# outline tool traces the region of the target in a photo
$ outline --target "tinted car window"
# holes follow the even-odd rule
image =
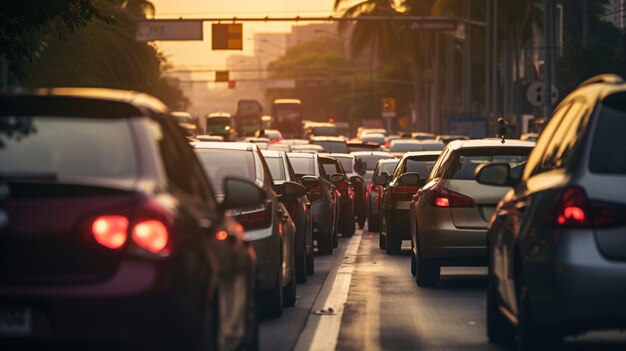
[[[433,156],[429,158],[422,157],[418,158],[408,158],[405,164],[403,173],[412,172],[418,173],[422,179],[423,178],[427,177],[435,163],[438,157],[439,156]]]
[[[337,157],[337,159],[341,164],[344,170],[347,170],[347,172],[353,172],[353,159],[351,158],[341,157]]]
[[[319,145],[323,147],[324,151],[325,151],[329,153],[349,153],[348,147],[347,147],[346,143],[342,142],[330,141],[312,141],[311,144]]]
[[[208,149],[195,149],[198,157],[205,171],[208,175],[211,181],[215,193],[219,194],[223,194],[223,179],[230,176],[238,177],[254,181],[256,177],[253,157],[252,152],[248,151],[238,150]]]
[[[397,165],[397,161],[396,163],[386,163],[381,166],[380,172],[382,175],[382,172],[387,172],[388,174],[392,174],[394,170]]]
[[[137,172],[136,166],[137,162],[129,122],[125,119],[109,119],[26,116],[0,116],[0,172],[4,175],[42,175],[62,177],[133,178]]]
[[[313,158],[290,157],[290,161],[296,174],[303,175],[316,175],[315,168],[315,163]]]
[[[284,163],[282,159],[283,158],[273,157],[265,157],[265,160],[267,164],[273,179],[278,180],[282,181],[287,179],[286,178],[284,167]]]
[[[311,134],[318,136],[339,136],[339,132],[337,128],[335,127],[327,126],[325,127],[312,127],[311,130]]]
[[[591,172],[603,174],[626,174],[626,138],[624,138],[624,131],[626,127],[626,103],[623,101],[621,106],[603,106],[594,134],[591,150],[589,165]]]
[[[462,149],[456,152],[450,159],[445,166],[444,175],[443,177],[447,179],[466,180],[474,180],[475,172],[476,168],[481,164],[498,163],[508,163],[512,168],[525,163],[532,148],[518,147],[515,148],[472,148]]]

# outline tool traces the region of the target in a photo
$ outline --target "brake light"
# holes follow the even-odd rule
[[[122,247],[126,242],[129,222],[127,217],[118,215],[109,215],[107,216],[100,216],[95,219],[92,224],[91,229],[94,239],[101,245],[114,250]]]
[[[132,235],[133,240],[138,246],[147,251],[156,254],[160,254],[167,253],[167,247],[169,239],[169,235],[167,227],[160,220],[148,220],[137,223],[133,228]]]
[[[233,216],[245,229],[264,228],[269,227],[272,221],[272,204],[270,203],[264,205],[259,209],[246,212]]]
[[[348,182],[340,182],[342,183],[338,183],[336,187],[338,191],[348,191],[349,187],[347,183]]]
[[[428,194],[431,200],[431,205],[438,207],[474,207],[474,200],[467,196],[444,188],[438,185],[428,190]]]
[[[226,240],[228,236],[228,233],[224,230],[220,230],[216,232],[216,239],[220,241]]]
[[[588,200],[584,190],[579,187],[569,187],[564,191],[545,221],[552,226],[567,228],[607,227],[622,225],[626,223],[626,208],[622,205],[593,201]]]
[[[317,186],[315,187],[310,189],[308,195],[307,195],[309,200],[312,201],[314,201],[320,198],[322,194],[322,188],[321,186]]]

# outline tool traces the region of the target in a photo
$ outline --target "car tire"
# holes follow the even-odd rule
[[[296,249],[296,263],[295,267],[296,279],[296,283],[305,283],[307,280],[307,263],[306,250],[304,249],[300,252],[299,253]]]
[[[218,318],[219,314],[218,310],[219,304],[218,299],[219,297],[217,293],[216,293],[212,301],[208,301],[204,309],[204,320],[202,334],[202,338],[200,344],[201,345],[200,349],[213,351],[218,349],[219,330],[218,329],[219,323]]]
[[[359,229],[363,229],[365,225],[366,219],[365,215],[360,215],[362,216],[358,216],[357,221]]]
[[[282,264],[277,264],[277,278],[274,287],[270,290],[264,293],[260,306],[263,306],[263,313],[265,317],[272,318],[278,318],[282,316],[284,308],[283,288],[282,283],[283,282],[282,275]]]
[[[350,221],[344,225],[342,232],[342,237],[347,238],[347,237],[351,237],[355,234],[356,230],[356,225],[355,221]]]
[[[330,235],[326,233],[319,233],[320,240],[319,238],[317,241],[318,249],[318,253],[324,255],[328,255],[332,254],[333,250],[333,239],[334,235]]]
[[[373,216],[369,216],[367,220],[368,231],[373,232],[377,232],[380,230],[378,220],[378,218]]]
[[[389,231],[387,231],[386,234],[386,253],[390,255],[397,255],[401,253],[401,249],[402,241],[390,235]]]
[[[417,273],[416,274],[417,268],[417,264],[415,256],[413,252],[411,252],[411,275],[415,277]]]
[[[423,287],[434,287],[439,285],[440,279],[440,266],[435,262],[431,260],[425,260],[418,256],[416,259],[416,282],[418,286]]]
[[[497,300],[495,283],[491,266],[490,264],[488,271],[487,301],[486,306],[486,321],[487,337],[491,343],[502,346],[511,346],[515,335],[515,329],[499,310]]]
[[[519,320],[517,327],[516,344],[516,350],[521,351],[537,350],[538,351],[559,350],[563,349],[563,336],[552,329],[541,326],[535,319],[529,297],[529,293],[527,285],[523,284],[518,290]]]
[[[315,262],[313,253],[309,254],[311,255],[306,256],[306,271],[307,275],[313,275],[315,271],[315,267],[314,262]]]
[[[379,233],[379,249],[384,250],[386,250],[386,237],[381,233]]]
[[[296,279],[295,255],[295,251],[291,259],[292,260],[291,264],[292,268],[292,274],[291,278],[288,283],[284,286],[283,290],[284,306],[291,307],[295,305],[297,297],[296,292],[297,287],[296,286]]]

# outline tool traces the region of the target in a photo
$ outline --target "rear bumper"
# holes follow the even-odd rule
[[[599,251],[592,230],[580,229],[578,230],[562,230],[554,234],[560,241],[557,245],[557,250],[549,254],[541,253],[535,256],[529,255],[524,267],[526,272],[531,295],[533,310],[537,319],[544,324],[557,326],[567,332],[578,332],[590,329],[603,328],[626,328],[626,306],[623,301],[626,294],[626,261],[607,260]]]
[[[120,345],[149,350],[179,348],[193,349],[201,344],[201,329],[203,325],[205,313],[210,306],[207,300],[207,280],[197,276],[195,287],[190,286],[170,275],[167,267],[161,262],[152,262],[136,260],[128,260],[121,263],[116,273],[109,279],[98,284],[82,285],[75,285],[4,287],[0,288],[0,306],[17,306],[29,308],[32,315],[32,334],[20,337],[0,336],[0,346],[4,343],[24,342],[101,343]]]

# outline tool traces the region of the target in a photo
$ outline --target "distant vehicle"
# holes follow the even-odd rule
[[[387,130],[382,128],[366,128],[360,127],[357,129],[357,133],[356,138],[362,140],[362,136],[369,133],[382,134],[385,136],[388,134]]]
[[[416,281],[419,286],[438,286],[440,278],[440,266],[481,266],[486,264],[487,225],[494,213],[497,204],[508,191],[509,187],[484,185],[475,181],[475,173],[478,168],[491,163],[504,163],[514,168],[521,168],[526,161],[535,144],[531,142],[515,140],[508,140],[503,144],[498,139],[454,141],[447,145],[442,154],[435,164],[426,180],[427,185],[420,189],[409,205],[410,237],[412,241],[411,271],[416,277]]]
[[[355,226],[354,205],[355,193],[349,182],[350,181],[340,162],[336,158],[331,155],[319,156],[320,162],[326,174],[329,175],[329,179],[335,186],[340,195],[339,208],[338,232],[342,234],[343,237],[351,237],[355,232]],[[333,247],[338,247],[338,238],[336,235],[333,239]]]
[[[434,138],[436,141],[440,141],[447,145],[449,143],[455,140],[467,140],[471,139],[467,136],[461,135],[438,135]]]
[[[263,106],[256,100],[248,99],[246,100],[239,100],[237,103],[237,110],[234,117],[235,121],[234,126],[240,137],[253,136],[256,131],[262,128]]]
[[[211,179],[214,191],[220,198],[226,191],[224,179],[228,177],[235,177],[257,183],[259,188],[240,193],[247,197],[250,192],[262,192],[268,200],[257,206],[250,206],[233,209],[227,213],[234,217],[246,229],[246,236],[257,254],[257,293],[260,300],[260,307],[268,316],[277,317],[282,315],[284,306],[293,306],[296,301],[295,250],[295,226],[285,207],[277,197],[270,171],[260,151],[256,145],[248,143],[211,143],[193,143],[198,158],[204,169]],[[298,183],[292,183],[293,187],[284,185],[285,195],[302,196],[306,192]]]
[[[382,146],[378,143],[372,142],[365,142],[355,139],[353,139],[347,142],[348,151],[351,153],[353,152],[364,151],[379,151],[381,147]]]
[[[275,99],[272,104],[273,128],[280,130],[282,134],[285,138],[297,138],[302,137],[303,132],[302,129],[302,122],[303,110],[301,101],[297,99]]]
[[[322,146],[324,150],[329,153],[349,153],[346,141],[343,137],[313,137],[310,142],[312,144]]]
[[[376,143],[380,145],[384,145],[385,144],[387,139],[386,138],[384,134],[380,133],[367,133],[362,135],[360,139],[364,142],[369,142]]]
[[[321,153],[325,152],[324,148],[320,145],[310,144],[294,144],[296,145],[291,145],[291,152],[296,153]]]
[[[268,139],[270,144],[273,144],[278,142],[284,139],[280,131],[279,131],[275,129],[266,129],[264,130],[263,131],[264,135],[261,135],[261,130],[255,132],[255,137],[260,138],[266,138]]]
[[[365,201],[366,185],[363,176],[366,172],[362,164],[360,159],[356,158],[354,154],[338,154],[336,153],[331,155],[340,162],[348,178],[350,185],[354,192],[354,212],[356,221],[361,229],[363,228],[366,220]]]
[[[396,158],[389,152],[377,151],[359,151],[357,152],[351,152],[361,164],[365,169],[365,173],[362,175],[366,183],[369,183],[372,179],[374,171],[379,160],[384,159],[392,159]]]
[[[195,138],[197,141],[204,142],[222,142],[224,141],[224,137],[223,136],[215,135],[196,135]]]
[[[223,137],[225,141],[230,141],[234,140],[234,135],[235,131],[233,128],[233,123],[231,114],[221,111],[219,112],[211,113],[206,116],[205,123],[205,133],[209,135],[214,135]]]
[[[334,124],[330,123],[313,123],[306,126],[304,133],[304,137],[309,138],[317,136],[340,136],[339,130]]]
[[[181,111],[174,111],[169,114],[175,119],[178,124],[192,124],[198,127],[198,119],[190,114],[189,112]]]
[[[436,135],[432,133],[424,132],[413,132],[412,134],[412,138],[416,140],[431,140],[436,138]]]
[[[307,139],[284,139],[279,141],[279,144],[296,145],[305,145],[310,144],[310,141]]]
[[[377,162],[367,189],[366,198],[366,203],[368,219],[368,231],[377,232],[380,230],[380,201],[383,195],[383,185],[379,185],[375,184],[374,179],[380,175],[385,175],[389,180],[399,160],[396,158],[391,158],[387,159],[382,159]]]
[[[399,139],[393,140],[390,144],[390,151],[394,156],[398,157],[402,157],[404,153],[408,152],[417,151],[438,151],[443,150],[444,146],[445,146],[442,142],[433,140],[422,140],[424,141],[409,139]]]
[[[261,150],[267,150],[269,146],[269,139],[265,138],[248,137],[243,140],[245,141],[243,142],[256,144],[259,148]]]
[[[339,215],[339,196],[335,186],[330,181],[330,176],[327,175],[319,160],[319,155],[315,154],[297,153],[289,153],[288,157],[293,168],[297,178],[308,190],[307,198],[311,201],[313,213],[313,237],[317,241],[318,253],[323,254],[331,254],[333,251],[333,240],[337,234],[337,223]]]
[[[116,349],[123,345],[131,349],[162,350],[209,350],[258,349],[258,326],[256,318],[254,269],[257,255],[245,242],[246,236],[239,225],[223,213],[233,207],[261,206],[266,199],[250,181],[226,178],[225,202],[218,204],[205,173],[174,120],[168,116],[165,105],[155,98],[138,92],[87,88],[47,88],[36,91],[0,94],[0,163],[3,194],[0,209],[3,219],[0,238],[0,350],[59,349]],[[247,197],[237,196],[246,191]]]
[[[273,144],[269,144],[267,149],[270,150],[282,151],[287,152],[291,152],[291,146],[290,146],[286,144],[275,143]]]

